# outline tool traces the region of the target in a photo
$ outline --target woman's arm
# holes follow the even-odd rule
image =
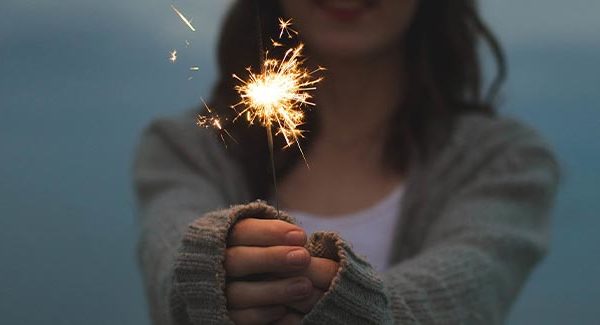
[[[481,167],[468,180],[449,194],[450,199],[444,205],[439,206],[420,251],[413,257],[393,267],[381,277],[383,287],[378,281],[378,276],[361,260],[352,254],[351,249],[332,233],[324,240],[336,251],[327,255],[339,258],[341,267],[328,293],[304,319],[304,324],[317,324],[325,321],[329,324],[360,323],[382,324],[390,315],[397,324],[501,324],[511,304],[533,267],[544,254],[548,241],[548,216],[558,183],[558,168],[552,154],[534,133],[522,132],[522,136],[514,138],[500,150],[490,150],[488,156],[480,157]],[[386,302],[374,299],[384,295],[390,300]]]
[[[497,324],[502,323],[511,305],[530,272],[544,254],[548,245],[549,211],[553,203],[559,176],[558,166],[551,152],[533,132],[524,132],[501,150],[496,151],[485,158],[486,164],[451,196],[450,200],[442,207],[425,239],[421,252],[413,258],[393,267],[385,276],[385,283],[390,295],[395,319],[403,323],[432,323]]]
[[[222,146],[211,133],[194,127],[194,115],[187,114],[178,120],[165,119],[154,122],[145,132],[138,149],[134,169],[134,179],[140,208],[139,217],[141,232],[138,246],[140,262],[152,317],[154,324],[171,324],[170,310],[169,300],[172,289],[173,265],[177,251],[188,225],[206,212],[229,206],[229,202],[240,202],[248,199],[240,176],[236,181],[237,170],[225,156]]]

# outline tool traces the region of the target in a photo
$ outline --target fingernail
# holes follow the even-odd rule
[[[306,265],[310,258],[310,257],[304,249],[298,249],[290,251],[287,255],[287,263],[291,265],[297,266],[301,266]]]
[[[295,231],[291,231],[286,234],[286,240],[287,244],[292,246],[297,245],[303,246],[306,242],[306,236],[304,232],[297,230],[293,230]]]
[[[305,296],[309,294],[312,286],[307,280],[303,279],[294,282],[287,287],[287,293],[292,296]]]

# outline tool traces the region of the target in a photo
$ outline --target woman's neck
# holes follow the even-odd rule
[[[330,215],[348,213],[371,206],[391,192],[403,180],[403,175],[396,170],[388,169],[383,162],[384,142],[388,129],[389,116],[397,109],[402,99],[403,72],[399,55],[388,60],[375,60],[363,64],[319,61],[327,68],[325,79],[318,87],[315,101],[318,105],[316,109],[320,125],[318,135],[311,144],[307,152],[307,158],[310,170],[300,163],[279,183],[281,203],[288,208],[324,215]]]
[[[318,87],[316,99],[321,132],[319,137],[339,144],[348,143],[355,145],[361,142],[371,145],[387,133],[389,118],[400,104],[403,96],[404,74],[403,60],[400,51],[382,57],[360,62],[355,61],[327,60],[326,67],[325,79]]]

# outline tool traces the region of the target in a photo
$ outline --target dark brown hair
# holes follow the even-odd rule
[[[468,112],[494,114],[494,102],[506,74],[506,67],[503,52],[497,40],[479,16],[476,0],[419,0],[419,7],[405,38],[406,62],[409,88],[405,90],[406,97],[392,119],[385,149],[385,164],[401,172],[405,171],[413,161],[425,161],[445,143],[456,116]],[[232,77],[232,73],[241,74],[247,66],[259,71],[260,38],[268,40],[278,35],[277,18],[283,16],[277,0],[239,0],[231,8],[222,27],[218,51],[219,78],[213,93],[211,104],[219,113],[232,119],[234,113],[229,107],[240,99],[234,89],[236,83]],[[247,179],[256,198],[265,197],[269,190],[269,160],[265,130],[259,127],[249,127],[243,123],[233,123],[227,126],[240,144],[230,146],[229,151],[243,166]],[[484,96],[482,89],[482,70],[479,58],[479,45],[482,40],[488,45],[495,60],[497,71],[489,89]],[[297,150],[289,149],[277,152],[276,161],[278,175],[280,179],[301,159]],[[309,111],[304,129],[308,131],[308,136],[301,143],[305,150],[319,130],[314,113]],[[258,24],[257,5],[261,8],[261,20]],[[271,52],[270,56],[277,57],[281,53]],[[276,144],[276,148],[283,144]]]

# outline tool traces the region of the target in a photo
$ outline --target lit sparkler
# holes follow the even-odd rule
[[[179,17],[187,26],[191,31],[195,32],[196,30],[192,24],[191,25],[191,20],[184,16],[175,6],[171,4],[171,7],[173,10]]]
[[[257,6],[259,34],[260,56],[262,60],[264,56],[260,73],[255,73],[247,67],[248,77],[247,81],[234,74],[233,77],[240,82],[234,89],[239,93],[241,100],[231,107],[237,112],[236,108],[240,106],[244,108],[234,120],[244,115],[250,124],[257,122],[266,129],[271,165],[277,213],[279,213],[279,206],[277,196],[277,179],[273,149],[273,126],[277,130],[275,135],[282,135],[286,142],[286,148],[296,144],[306,163],[306,159],[299,142],[299,138],[303,137],[303,131],[299,128],[304,122],[304,113],[303,108],[307,106],[314,106],[310,92],[316,90],[315,85],[320,82],[323,78],[315,78],[314,74],[324,69],[320,68],[311,71],[303,66],[305,60],[302,55],[304,45],[300,43],[297,47],[288,49],[281,60],[268,58],[268,53],[263,54],[262,34],[260,19],[260,5],[257,1]],[[280,40],[285,32],[289,38],[299,33],[289,27],[293,24],[290,19],[286,21],[280,18],[279,23],[281,31],[279,36]],[[273,47],[283,46],[284,45],[271,39]]]
[[[257,74],[252,72],[250,68],[247,69],[249,76],[247,82],[236,75],[232,76],[242,83],[235,88],[241,96],[241,101],[232,107],[236,109],[239,105],[245,107],[237,116],[245,116],[250,124],[257,122],[266,128],[269,133],[273,126],[277,129],[276,135],[282,135],[287,143],[286,148],[296,143],[301,152],[299,141],[303,131],[298,128],[304,123],[303,107],[316,105],[311,100],[312,96],[309,92],[316,89],[315,85],[320,82],[323,78],[314,78],[314,74],[324,68],[319,68],[311,71],[303,67],[304,60],[302,54],[304,47],[302,43],[295,48],[288,49],[282,60],[271,59],[267,58],[263,63],[261,73]]]
[[[276,129],[275,135],[282,135],[286,142],[286,148],[296,144],[300,152],[306,161],[305,157],[299,142],[299,138],[303,137],[303,131],[299,128],[304,122],[304,113],[303,109],[307,106],[314,106],[310,92],[316,90],[315,85],[323,79],[313,75],[324,69],[320,67],[313,70],[308,69],[303,66],[305,61],[302,54],[305,45],[300,44],[294,48],[288,49],[281,60],[268,58],[268,54],[262,55],[262,33],[259,21],[259,41],[261,48],[262,67],[260,73],[255,73],[247,67],[248,75],[247,81],[234,74],[233,77],[240,82],[234,89],[239,93],[241,100],[231,107],[238,113],[234,121],[240,117],[245,116],[249,124],[258,123],[266,128],[267,134],[275,193],[277,198],[277,189],[273,149],[273,137],[272,128]],[[237,142],[223,126],[220,117],[212,111],[206,103],[202,100],[207,113],[198,115],[196,123],[199,127],[216,129],[226,146],[224,134]],[[292,28],[292,19],[286,20],[279,18],[280,40],[285,34],[288,38],[292,38],[299,33]],[[175,6],[171,5],[172,9],[191,30],[196,31],[190,21]],[[177,50],[172,50],[170,60],[174,63],[177,59]],[[271,39],[272,47],[283,47],[283,44]],[[257,1],[257,14],[260,22],[260,7]],[[189,71],[199,71],[199,67],[193,65]],[[241,112],[235,109],[243,105]],[[186,40],[186,47],[190,46],[190,42]]]

